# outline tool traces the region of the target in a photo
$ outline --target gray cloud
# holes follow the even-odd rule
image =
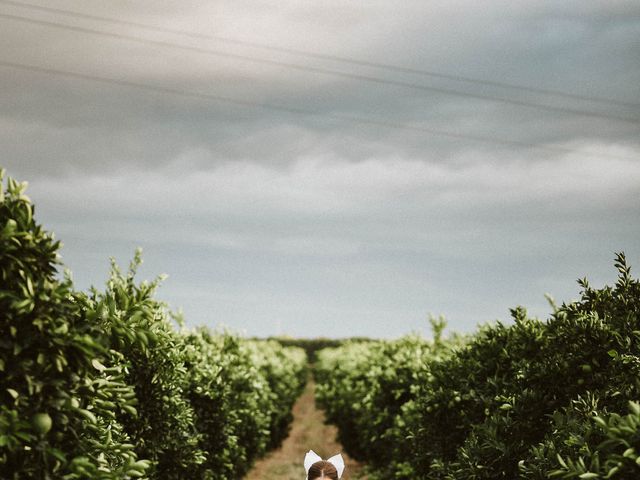
[[[548,311],[542,294],[548,290],[562,300],[576,295],[574,279],[588,274],[595,282],[613,279],[612,252],[623,249],[637,260],[640,186],[638,123],[564,113],[278,67],[2,19],[1,60],[184,91],[299,109],[309,114],[296,114],[0,66],[0,143],[4,165],[14,177],[29,180],[40,218],[65,241],[64,257],[82,286],[103,281],[110,254],[125,262],[138,244],[146,248],[145,274],[170,273],[161,296],[185,310],[190,323],[224,323],[251,333],[394,335],[424,326],[426,312],[447,313],[455,327],[468,330],[478,321],[507,316],[507,308],[523,302],[540,316]],[[59,2],[49,6],[326,54],[635,103],[640,96],[640,7],[634,2],[444,2],[365,3],[229,2],[203,4],[163,2]],[[526,91],[394,72],[211,41],[205,41],[1,5],[0,12],[129,35],[445,89],[633,119],[640,119],[640,107],[557,97]],[[458,138],[436,135],[428,130],[453,132]],[[359,123],[348,118],[368,119],[380,124]]]

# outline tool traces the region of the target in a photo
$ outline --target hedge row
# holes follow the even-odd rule
[[[320,337],[316,338],[298,338],[283,336],[275,336],[273,337],[269,337],[270,340],[276,341],[283,346],[288,347],[290,346],[302,348],[306,354],[310,364],[315,363],[317,356],[317,352],[326,348],[338,347],[347,342],[351,342],[355,341],[360,342],[367,342],[373,340],[366,337],[353,337],[340,339]]]
[[[205,329],[190,331],[180,328],[165,304],[153,298],[159,281],[137,283],[134,275],[141,258],[138,254],[125,274],[114,263],[105,291],[76,292],[69,276],[59,276],[58,243],[33,220],[34,207],[24,193],[25,185],[8,178],[6,189],[0,188],[0,473],[6,479],[233,479],[241,478],[256,458],[279,443],[286,434],[291,417],[291,407],[306,381],[306,358],[302,349],[284,348],[277,343],[245,340],[229,334],[213,334]]]
[[[317,365],[318,399],[326,409],[328,420],[336,424],[347,452],[370,464],[374,477],[389,479],[543,479],[640,478],[640,406],[635,401],[640,398],[640,282],[632,277],[623,254],[615,258],[619,276],[616,286],[594,289],[583,279],[581,300],[555,307],[548,321],[529,318],[522,307],[512,310],[513,323],[483,326],[466,340],[428,342],[414,337],[368,344],[353,344],[320,352]]]

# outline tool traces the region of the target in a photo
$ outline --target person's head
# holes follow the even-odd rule
[[[308,480],[339,480],[338,472],[335,466],[331,463],[324,460],[315,462],[309,469],[308,474]]]

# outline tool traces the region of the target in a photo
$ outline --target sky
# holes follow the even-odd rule
[[[28,182],[38,221],[62,240],[61,257],[79,289],[105,285],[111,256],[126,267],[138,246],[144,249],[140,280],[168,274],[156,297],[183,311],[187,325],[221,326],[251,336],[341,337],[360,336],[391,338],[414,332],[429,335],[428,315],[445,315],[451,331],[472,332],[479,323],[510,320],[510,309],[522,304],[539,319],[549,317],[548,293],[559,303],[579,298],[578,278],[587,277],[595,287],[615,282],[614,252],[624,251],[635,273],[640,265],[640,4],[636,1],[354,1],[260,0],[184,1],[0,0],[0,164],[11,177]]]

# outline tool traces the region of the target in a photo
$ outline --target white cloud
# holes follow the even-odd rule
[[[396,158],[376,159],[354,162],[334,159],[306,158],[281,168],[246,162],[226,163],[210,170],[188,171],[174,165],[166,170],[146,171],[132,170],[109,176],[75,176],[63,184],[55,179],[38,179],[32,187],[32,195],[47,213],[69,219],[61,222],[64,230],[141,242],[198,245],[231,250],[261,250],[283,255],[356,255],[365,245],[369,248],[463,252],[465,256],[491,255],[493,239],[515,234],[526,239],[515,251],[544,251],[548,237],[537,230],[550,227],[563,229],[563,222],[580,231],[592,229],[593,215],[609,210],[611,219],[619,216],[621,221],[640,193],[640,164],[631,161],[608,159],[604,162],[572,154],[530,163],[515,159],[512,163],[473,156],[450,163],[434,163]],[[625,150],[609,149],[609,153],[626,154]],[[535,233],[527,237],[527,230]]]
[[[187,156],[163,169],[141,170],[133,168],[108,175],[84,175],[77,173],[63,185],[55,178],[36,180],[37,195],[66,209],[79,209],[86,212],[106,211],[114,217],[142,214],[176,216],[234,214],[251,217],[251,210],[261,215],[267,212],[286,214],[321,215],[366,214],[370,205],[413,205],[417,199],[432,202],[419,208],[474,208],[509,201],[519,203],[539,200],[562,199],[583,202],[607,201],[628,198],[629,192],[637,190],[640,183],[640,163],[632,159],[634,152],[626,148],[602,145],[587,145],[583,150],[598,151],[621,158],[595,158],[574,153],[554,156],[533,162],[514,157],[510,160],[484,153],[469,153],[447,163],[435,163],[403,158],[373,158],[355,162],[329,157],[300,158],[284,168],[243,161],[227,162],[205,170],[182,168],[181,162],[190,163]],[[195,152],[201,159],[207,152]]]

